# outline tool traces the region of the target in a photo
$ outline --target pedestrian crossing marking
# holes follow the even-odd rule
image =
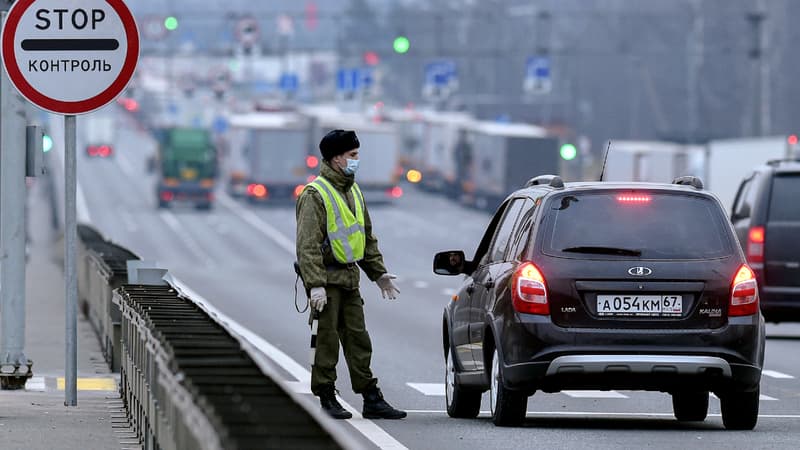
[[[296,381],[291,382],[287,382],[289,389],[296,393],[301,394],[312,394],[309,382]]]
[[[762,375],[764,375],[772,378],[781,379],[794,379],[795,377],[791,375],[785,374],[777,371],[769,370],[762,370]]]
[[[426,396],[445,396],[445,387],[444,383],[405,383],[410,387],[420,392]]]
[[[779,399],[767,395],[761,394],[759,400],[762,401],[779,401]],[[719,397],[712,393],[710,393],[710,397],[719,400]]]
[[[113,378],[77,378],[77,391],[117,391],[118,389],[116,380]],[[62,376],[57,379],[57,390],[65,390],[65,380]]]
[[[578,391],[574,390],[563,390],[562,393],[569,396],[573,398],[585,398],[608,399],[625,399],[630,397],[616,391],[581,390]]]

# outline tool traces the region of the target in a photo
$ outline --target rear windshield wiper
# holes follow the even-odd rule
[[[577,246],[573,247],[568,247],[560,250],[564,252],[594,254],[607,254],[625,256],[641,256],[642,252],[641,250],[622,248],[598,246]]]

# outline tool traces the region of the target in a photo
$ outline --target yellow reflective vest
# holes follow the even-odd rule
[[[327,218],[327,232],[333,254],[337,261],[343,264],[354,263],[363,259],[366,243],[364,209],[364,201],[363,196],[357,184],[352,184],[351,191],[355,206],[355,215],[350,209],[344,196],[327,180],[320,176],[305,187],[313,187],[320,195],[324,201]]]

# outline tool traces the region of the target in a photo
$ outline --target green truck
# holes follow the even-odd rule
[[[211,209],[214,201],[214,193],[218,171],[217,151],[209,131],[202,128],[168,128],[155,131],[158,142],[158,151],[151,168],[158,174],[157,191],[157,200],[159,208],[166,208],[175,203],[193,204],[197,209]]]

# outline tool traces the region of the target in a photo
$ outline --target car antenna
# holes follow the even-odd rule
[[[610,151],[611,144],[611,140],[609,140],[607,146],[602,167],[599,181],[603,182],[603,177],[607,161],[608,155]]]

